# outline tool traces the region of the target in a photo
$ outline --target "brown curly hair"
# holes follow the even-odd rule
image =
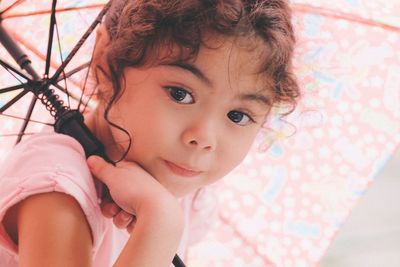
[[[216,33],[223,36],[232,37],[257,37],[264,41],[267,56],[264,61],[260,63],[260,73],[265,73],[271,81],[274,93],[273,104],[288,104],[291,108],[288,113],[294,109],[300,93],[298,85],[292,71],[292,60],[295,38],[291,21],[291,11],[286,1],[281,0],[143,0],[114,0],[112,5],[105,19],[105,25],[111,41],[105,51],[109,74],[103,70],[103,72],[111,82],[113,87],[113,95],[108,103],[108,108],[119,98],[121,89],[121,84],[124,80],[123,71],[125,67],[140,67],[147,63],[160,47],[168,47],[177,46],[181,52],[180,59],[185,60],[196,57],[202,44],[204,45],[203,38],[206,33]]]

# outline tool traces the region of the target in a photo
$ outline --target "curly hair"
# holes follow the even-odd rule
[[[292,60],[295,38],[291,21],[291,10],[286,0],[144,0],[114,0],[112,5],[105,19],[105,25],[110,37],[110,43],[106,50],[106,58],[109,69],[107,77],[111,82],[113,87],[113,95],[109,103],[108,107],[120,97],[121,81],[124,81],[123,70],[127,67],[139,67],[145,65],[156,54],[160,47],[179,47],[181,60],[185,60],[196,57],[203,42],[204,35],[209,32],[229,37],[257,37],[261,39],[268,56],[260,64],[260,73],[265,73],[271,79],[274,95],[272,103],[289,104],[292,108],[288,113],[294,110],[300,93],[299,87],[292,71]]]

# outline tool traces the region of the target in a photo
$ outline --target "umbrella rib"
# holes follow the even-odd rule
[[[13,8],[17,6],[26,0],[18,0],[6,8],[2,11],[1,10],[0,14],[4,19],[3,15]]]
[[[54,124],[40,121],[31,119],[28,119],[26,118],[13,115],[1,113],[0,116],[8,117],[11,118],[21,120],[25,120],[23,121],[29,120],[29,122],[41,124],[48,126],[54,126]]]
[[[90,59],[89,64],[85,77],[83,87],[81,95],[81,97],[78,103],[78,108],[76,109],[80,110],[80,107],[83,100],[83,96],[86,89],[87,79],[88,81],[90,67],[92,63],[93,55],[96,48],[96,43],[95,46],[92,51],[91,60]],[[93,91],[89,96],[88,102],[87,100],[85,104],[84,102],[84,107],[82,112],[85,112],[86,109],[90,100],[93,95]]]
[[[12,66],[10,65],[6,62],[0,59],[0,65],[1,65],[12,75],[21,83],[23,82],[17,78],[12,72],[16,73],[17,74],[23,78],[27,80],[31,80],[21,72],[16,69]]]
[[[44,74],[46,78],[48,77],[49,73],[51,57],[53,40],[54,33],[54,29],[56,22],[55,12],[56,8],[57,0],[53,0],[52,2],[52,6],[50,22],[49,33],[48,44],[47,49],[47,53],[45,69],[45,74]]]
[[[373,20],[373,18],[369,19],[363,18],[359,16],[330,9],[312,6],[313,5],[301,4],[292,4],[294,10],[299,12],[306,13],[313,13],[315,14],[333,18],[342,19],[355,22],[362,24],[384,28],[384,29],[398,32],[400,31],[400,27],[381,22]]]
[[[29,107],[25,116],[26,119],[27,117],[27,120],[24,120],[24,121],[21,127],[18,138],[17,137],[16,144],[17,144],[21,141],[22,137],[24,134],[29,122],[33,112],[33,110],[37,101],[37,99],[35,95],[33,95]]]
[[[52,12],[49,10],[41,10],[39,11],[28,12],[22,13],[16,13],[8,15],[3,17],[3,21],[5,19],[21,17],[29,16],[42,15],[48,14]],[[62,8],[56,9],[56,13],[68,12],[71,11],[89,9],[97,9],[105,6],[103,5],[105,4],[94,4],[92,5],[77,7]]]
[[[85,63],[68,72],[67,73],[63,72],[63,75],[58,78],[57,81],[58,82],[59,82],[67,78],[68,78],[82,70],[83,70],[88,67],[89,67],[90,62],[86,62],[88,63]]]
[[[63,63],[63,59],[62,52],[61,44],[59,35],[59,31],[57,21],[55,25],[56,29],[56,33],[58,46],[59,52],[61,63]],[[65,87],[65,91],[66,91],[68,105],[69,107],[71,106],[70,101],[70,95],[68,91],[67,80],[65,79],[63,79]],[[63,72],[63,76],[65,76],[65,69],[63,69],[62,74]]]
[[[12,86],[0,89],[0,94],[6,93],[9,92],[20,89],[25,89],[25,86],[27,86],[27,83],[23,83],[25,84],[15,85],[17,86]]]
[[[12,137],[19,136],[28,135],[32,135],[36,133],[26,133],[22,134],[18,133],[19,134],[1,134],[0,137]]]
[[[12,105],[15,103],[27,93],[30,91],[27,90],[23,90],[25,91],[20,92],[18,95],[13,98],[3,106],[0,109],[0,114],[1,114],[6,110]]]

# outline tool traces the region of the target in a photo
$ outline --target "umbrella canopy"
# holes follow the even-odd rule
[[[297,74],[302,87],[304,96],[296,111],[287,118],[281,119],[277,116],[267,123],[244,162],[222,181],[212,187],[214,193],[206,191],[196,206],[200,211],[219,202],[216,221],[212,224],[212,229],[199,243],[189,250],[186,263],[191,266],[312,266],[317,264],[350,211],[400,142],[399,124],[400,118],[400,22],[398,17],[400,5],[398,1],[321,1],[293,0],[292,4],[298,40],[295,62]],[[47,44],[49,15],[18,16],[22,13],[50,10],[52,1],[18,1],[19,5],[13,5],[16,1],[3,0],[0,4],[3,20],[2,24],[27,52],[34,67],[44,73]],[[51,72],[57,68],[100,10],[105,1],[58,1],[58,29],[61,42],[61,53],[53,50]],[[0,121],[0,161],[14,144],[7,134],[18,133],[20,120],[2,115]],[[84,64],[90,59],[93,38],[69,66],[66,72]],[[70,94],[78,94],[86,73],[81,72],[67,80]],[[30,102],[30,98],[12,106],[6,113],[23,117]],[[8,72],[0,70],[0,88],[15,85],[15,78]],[[33,119],[46,121],[49,113],[39,106],[34,111]],[[0,94],[0,107],[9,99],[19,92]],[[31,123],[27,132],[35,132],[44,126],[40,123]],[[0,59],[9,59],[4,49],[0,46]]]

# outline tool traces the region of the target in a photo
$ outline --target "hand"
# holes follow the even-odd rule
[[[137,164],[133,162],[123,161],[114,166],[104,161],[101,157],[95,156],[90,156],[87,162],[92,174],[101,181],[108,187],[110,194],[115,203],[103,203],[102,208],[103,212],[110,217],[114,217],[114,222],[117,226],[122,227],[128,226],[136,220],[127,218],[129,214],[139,216],[141,209],[149,209],[162,210],[165,205],[179,206],[178,200],[153,177],[141,167]]]
[[[109,213],[115,216],[115,220],[124,213],[135,214],[137,220],[134,224],[134,228],[130,237],[114,265],[115,266],[169,266],[176,252],[182,235],[184,226],[183,213],[177,199],[153,177],[137,164],[133,162],[121,162],[114,166],[105,162],[102,158],[95,156],[90,156],[87,162],[92,174],[105,184],[108,188],[111,196],[115,203],[104,204],[104,209],[112,209],[112,205],[118,205],[122,210],[115,209]]]

